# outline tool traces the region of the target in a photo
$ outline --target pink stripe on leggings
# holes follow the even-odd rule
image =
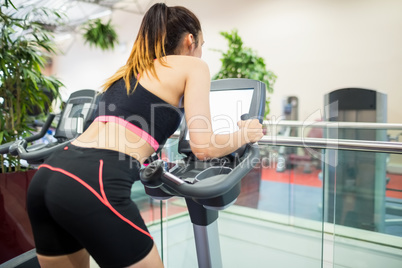
[[[50,166],[50,165],[45,164],[39,165],[38,169],[42,168],[42,167],[50,169],[50,170],[62,173],[65,175],[70,177],[75,180],[81,184],[94,194],[98,199],[116,215],[121,219],[130,225],[137,230],[153,239],[151,235],[147,232],[142,229],[126,218],[122,215],[115,209],[113,207],[109,202],[104,191],[103,184],[102,172],[103,168],[103,160],[100,160],[99,173],[99,182],[102,196],[94,189],[89,185],[81,179],[75,175],[63,169]]]

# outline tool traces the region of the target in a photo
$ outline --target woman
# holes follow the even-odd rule
[[[168,7],[164,4],[154,4],[145,15],[128,61],[105,83],[98,111],[98,116],[85,132],[70,144],[47,159],[37,172],[29,188],[28,199],[28,211],[32,226],[39,261],[42,267],[89,267],[89,253],[101,267],[163,267],[162,263],[154,243],[135,204],[130,200],[130,189],[135,180],[139,180],[139,169],[145,160],[161,147],[166,140],[178,127],[184,110],[189,129],[192,150],[198,158],[204,160],[229,154],[248,142],[257,142],[262,136],[262,127],[257,120],[249,120],[238,123],[240,130],[234,133],[217,135],[212,132],[209,105],[210,74],[207,65],[201,60],[203,39],[200,23],[194,14],[183,7]]]

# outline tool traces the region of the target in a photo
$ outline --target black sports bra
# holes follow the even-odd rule
[[[166,141],[178,128],[183,117],[184,109],[173,106],[152,93],[139,84],[133,92],[127,95],[124,79],[120,79],[104,92],[102,93],[96,114],[97,116],[94,121],[109,122],[114,122],[124,126],[127,129],[133,132],[145,140],[157,151],[161,148]],[[133,78],[130,80],[132,88],[135,84],[137,79]]]

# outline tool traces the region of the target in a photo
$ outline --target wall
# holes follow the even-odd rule
[[[268,68],[276,73],[278,77],[274,92],[271,96],[271,119],[278,120],[282,114],[284,98],[291,95],[299,97],[299,120],[312,120],[320,118],[322,113],[324,95],[333,90],[345,87],[361,87],[376,90],[388,94],[388,123],[401,123],[402,112],[399,103],[402,99],[399,75],[402,71],[402,1],[396,0],[267,0],[255,0],[251,1],[239,0],[195,0],[179,1],[167,0],[168,5],[183,5],[194,11],[202,22],[205,41],[203,59],[210,65],[211,75],[220,69],[220,54],[210,49],[226,49],[226,42],[218,33],[237,28],[245,46],[252,47],[265,59]],[[69,92],[84,88],[98,88],[106,78],[125,62],[129,53],[141,20],[141,16],[120,11],[113,14],[113,22],[118,28],[122,45],[113,52],[102,52],[84,45],[79,35],[64,56],[55,58],[55,73],[66,85]]]

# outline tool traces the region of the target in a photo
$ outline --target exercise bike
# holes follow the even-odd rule
[[[187,126],[183,121],[178,144],[178,152],[186,156],[179,161],[167,163],[161,160],[157,160],[141,170],[140,176],[145,189],[146,193],[155,199],[167,199],[174,196],[184,197],[193,227],[199,268],[218,268],[222,266],[217,220],[219,216],[218,212],[232,205],[236,200],[240,193],[241,180],[252,170],[259,161],[259,149],[257,144],[247,144],[233,153],[224,157],[207,161],[199,161],[192,152],[189,143],[189,136]],[[225,79],[212,81],[210,97],[211,109],[211,115],[214,133],[234,131],[238,119],[245,120],[256,117],[262,124],[265,106],[265,84],[258,81],[246,79]]]

